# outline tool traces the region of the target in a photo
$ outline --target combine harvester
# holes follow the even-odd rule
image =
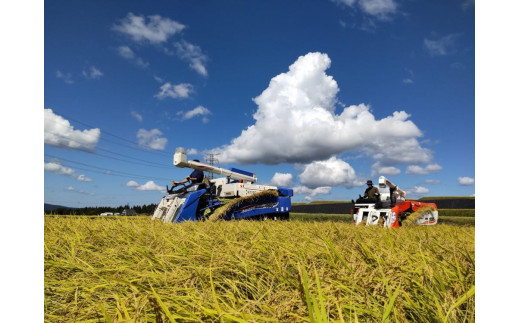
[[[438,218],[438,211],[435,203],[429,203],[414,201],[409,201],[405,200],[406,193],[400,189],[383,176],[379,176],[379,187],[383,189],[389,188],[389,192],[380,193],[380,201],[367,201],[362,198],[357,200],[352,211],[354,221],[357,226],[364,222],[367,225],[380,225],[380,221],[384,227],[391,228],[396,228],[400,227],[405,219],[415,212],[418,216],[414,223],[417,225],[433,225],[437,224]]]
[[[181,184],[173,186],[170,190],[166,185],[168,195],[162,198],[153,215],[153,219],[159,219],[167,223],[175,223],[185,221],[197,221],[211,219],[222,219],[226,220],[239,219],[269,219],[288,220],[291,207],[291,197],[293,193],[293,189],[264,185],[253,184],[257,181],[255,174],[233,168],[229,170],[194,161],[188,161],[184,148],[177,148],[174,155],[173,164],[177,167],[182,168],[186,167],[201,171],[226,176],[209,180],[205,176],[203,183],[187,185]]]

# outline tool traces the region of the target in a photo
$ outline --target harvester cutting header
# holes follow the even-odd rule
[[[155,210],[153,218],[168,222],[180,222],[189,220],[193,221],[211,219],[288,219],[291,206],[292,189],[287,188],[256,184],[257,178],[255,174],[234,168],[226,169],[202,163],[196,160],[188,160],[184,148],[177,148],[173,158],[173,164],[177,167],[183,168],[187,167],[196,170],[224,176],[219,178],[209,180],[206,176],[201,175],[201,181],[195,181],[190,178],[177,183],[172,180],[172,189],[166,187],[168,195],[163,198]]]

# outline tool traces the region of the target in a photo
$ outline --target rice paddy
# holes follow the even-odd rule
[[[371,322],[474,322],[475,315],[475,228],[439,224],[433,227],[404,227],[397,230],[387,230],[377,227],[356,227],[350,223],[335,222],[273,221],[226,221],[167,224],[144,217],[93,218],[65,216],[45,216],[45,298],[45,320],[51,322]]]

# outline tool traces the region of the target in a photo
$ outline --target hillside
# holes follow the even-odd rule
[[[64,206],[51,204],[45,203],[44,204],[44,210],[45,212],[49,211],[53,211],[59,209],[72,209],[74,208]]]

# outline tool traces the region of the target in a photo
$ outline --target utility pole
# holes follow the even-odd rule
[[[217,158],[216,159],[215,154],[208,154],[206,158],[205,157],[205,162],[212,166],[213,166],[217,163],[218,164],[219,162]],[[213,173],[209,173],[209,179],[213,179],[214,178],[214,174]]]

